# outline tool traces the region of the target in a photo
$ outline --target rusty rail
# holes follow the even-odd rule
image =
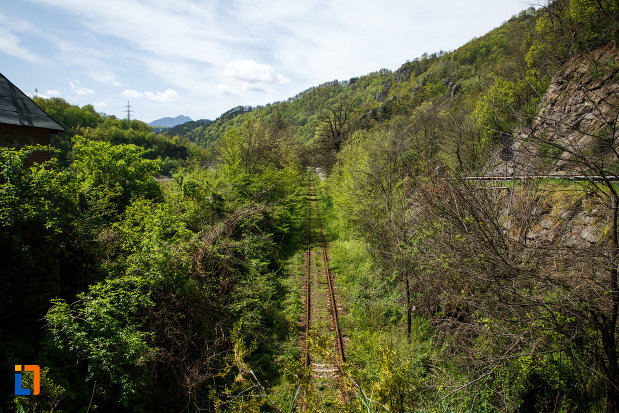
[[[311,361],[309,345],[309,334],[311,326],[312,275],[311,261],[312,249],[312,209],[316,210],[314,220],[317,221],[320,236],[321,252],[327,287],[327,298],[332,326],[335,336],[335,341],[337,352],[337,360],[333,360],[334,366],[341,372],[341,365],[345,360],[344,348],[342,336],[339,326],[339,321],[337,304],[335,295],[334,282],[329,267],[329,260],[327,248],[327,244],[320,214],[320,208],[316,199],[316,194],[313,175],[308,175],[308,190],[307,195],[308,199],[307,226],[307,247],[305,261],[305,270],[304,279],[306,299],[305,312],[306,321],[305,323],[304,366],[307,370],[311,365]],[[342,393],[343,400],[348,402],[348,396],[340,381],[339,387]],[[301,411],[307,411],[307,403],[306,401],[301,404]]]
[[[339,327],[338,313],[333,284],[333,279],[330,272],[329,265],[329,261],[327,251],[327,245],[320,216],[320,211],[318,207],[317,216],[319,225],[322,248],[322,254],[323,258],[325,275],[328,288],[329,300],[332,312],[333,322],[336,337],[336,344],[338,352],[339,363],[345,362],[344,350],[342,336]]]
[[[305,262],[305,272],[306,304],[305,345],[304,343],[305,351],[304,366],[306,370],[310,366],[309,343],[309,332],[311,325],[311,203],[310,192],[315,192],[313,186],[313,182],[309,181],[308,184],[308,196],[307,194],[308,202],[307,225],[307,249],[305,253],[306,257]]]

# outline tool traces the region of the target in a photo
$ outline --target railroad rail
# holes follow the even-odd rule
[[[308,180],[307,244],[303,277],[305,297],[305,320],[303,349],[304,367],[311,372],[312,381],[326,374],[337,381],[331,388],[338,388],[342,401],[347,401],[348,397],[343,388],[340,366],[345,360],[344,345],[341,330],[339,326],[338,310],[333,278],[329,268],[329,262],[327,244],[320,215],[320,209],[317,201],[313,174],[308,174]],[[326,323],[326,315],[327,311],[334,342],[332,357],[325,361],[324,355],[313,357],[310,342],[310,336],[314,328],[318,329],[320,323]],[[318,267],[322,267],[326,286],[326,298],[324,288],[320,291],[318,285],[314,286],[318,281]],[[319,244],[321,259],[312,260],[315,244]],[[302,411],[307,411],[307,396],[301,406]],[[320,314],[322,309],[322,320]]]
[[[311,326],[311,205],[312,201],[310,197],[310,189],[311,187],[315,195],[315,190],[312,184],[310,187],[310,181],[308,181],[308,193],[307,197],[308,201],[307,216],[307,246],[305,254],[305,260],[304,281],[306,294],[305,319],[306,320],[305,327],[304,358],[304,368],[307,370],[310,364],[309,345],[309,333]]]
[[[327,244],[325,238],[319,212],[318,215],[318,220],[319,224],[322,248],[322,254],[324,265],[324,270],[328,289],[333,321],[333,327],[335,331],[336,346],[337,346],[339,361],[341,363],[345,362],[344,347],[341,333],[339,328],[337,304],[335,300],[335,295],[333,285],[333,279],[330,272],[329,265],[329,261],[327,251]]]

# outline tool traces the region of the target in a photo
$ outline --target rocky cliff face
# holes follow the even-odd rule
[[[601,200],[576,185],[565,186],[554,183],[547,184],[543,183],[540,185],[526,186],[515,189],[512,201],[512,212],[510,230],[510,238],[526,240],[528,244],[541,246],[549,244],[571,248],[589,248],[606,241],[604,236],[608,223],[608,210]],[[505,228],[508,224],[507,209],[503,209],[501,219]]]
[[[531,124],[514,134],[514,160],[509,162],[508,174],[519,176],[542,175],[599,175],[600,171],[608,176],[619,175],[619,54],[616,48],[604,47],[582,56],[571,59],[553,79],[543,99],[538,115]],[[512,207],[518,211],[517,204],[527,199],[529,208],[522,209],[524,216],[511,216],[510,235],[514,238],[526,238],[527,242],[542,245],[546,243],[576,248],[588,248],[605,241],[608,224],[609,200],[587,182],[553,182],[543,180],[536,183],[516,184]],[[505,165],[500,159],[500,147],[494,158],[490,173],[500,176],[505,175]],[[507,212],[505,208],[502,220],[508,225]]]
[[[574,156],[588,156],[602,162],[611,162],[615,157],[617,133],[616,124],[619,113],[619,58],[616,48],[605,47],[586,55],[571,59],[553,80],[543,100],[544,104],[530,130],[526,131],[527,137],[532,136],[554,141],[567,149],[562,153],[554,168],[557,173],[578,173],[584,171],[573,161]]]
[[[515,133],[514,154],[514,162],[508,163],[508,173],[517,175],[562,174],[583,174],[588,172],[587,167],[578,161],[577,157],[588,157],[604,167],[612,168],[612,163],[619,163],[619,156],[616,143],[619,138],[617,124],[619,113],[619,52],[615,47],[606,46],[587,54],[572,58],[553,79],[543,98],[539,113],[532,123]],[[505,170],[499,155],[500,149],[497,149],[490,172],[502,175]]]

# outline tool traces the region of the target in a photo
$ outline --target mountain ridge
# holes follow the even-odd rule
[[[154,127],[166,127],[170,128],[193,120],[189,117],[184,115],[180,115],[173,118],[171,117],[166,117],[154,120],[147,125]]]

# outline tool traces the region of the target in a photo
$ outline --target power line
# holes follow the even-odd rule
[[[600,181],[619,181],[619,176],[613,175],[604,176],[594,175],[571,175],[549,174],[547,175],[523,175],[501,176],[498,175],[494,176],[468,176],[461,178],[466,181],[505,181],[510,179],[524,181],[538,179],[555,179],[559,180],[582,181],[588,182],[593,181],[599,182]]]

